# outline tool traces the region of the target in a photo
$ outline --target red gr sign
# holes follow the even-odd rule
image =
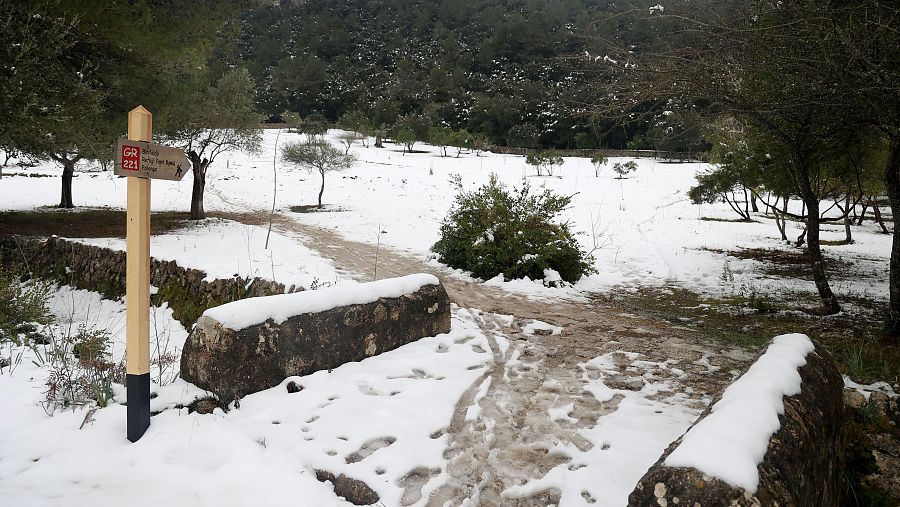
[[[140,169],[140,154],[141,150],[140,147],[122,145],[122,170],[137,171]]]

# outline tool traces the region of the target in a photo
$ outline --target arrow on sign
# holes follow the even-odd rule
[[[119,139],[117,143],[114,158],[114,175],[130,176],[153,179],[180,181],[184,176],[190,166],[190,162],[183,150],[167,146],[147,142]]]

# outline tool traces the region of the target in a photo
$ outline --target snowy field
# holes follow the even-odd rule
[[[571,222],[585,250],[595,249],[597,274],[581,279],[576,290],[600,292],[650,286],[674,285],[713,295],[729,294],[747,286],[761,293],[792,292],[815,295],[814,283],[806,278],[789,279],[768,277],[758,261],[737,259],[715,251],[749,248],[794,249],[781,243],[773,220],[757,215],[755,224],[704,220],[737,218],[725,203],[694,206],[686,195],[705,163],[666,163],[652,159],[635,159],[639,168],[626,179],[615,179],[611,164],[625,160],[612,158],[597,177],[588,158],[568,158],[552,177],[538,177],[522,156],[464,153],[459,157],[439,157],[439,149],[419,142],[413,154],[404,154],[397,144],[378,149],[355,144],[351,150],[360,160],[350,171],[328,174],[324,197],[326,212],[292,213],[290,206],[315,204],[319,186],[318,175],[296,170],[278,162],[276,209],[298,221],[330,229],[351,240],[385,245],[426,259],[438,237],[440,223],[452,205],[456,192],[450,178],[458,174],[466,190],[478,189],[494,172],[508,186],[520,186],[525,178],[534,189],[548,188],[558,193],[576,196],[563,218]],[[288,238],[270,252],[262,248],[266,231],[239,224],[218,223],[205,229],[178,232],[170,239],[154,238],[153,255],[173,258],[212,273],[248,274],[308,285],[311,277],[334,282],[338,278],[328,262],[303,249],[302,238]],[[262,211],[270,209],[273,195],[273,158],[276,136],[281,146],[302,136],[268,129],[261,154],[225,153],[211,167],[207,176],[206,211]],[[846,261],[862,276],[834,282],[837,294],[881,300],[887,299],[887,260],[890,254],[891,236],[878,234],[875,225],[868,221],[866,226],[854,227],[854,244],[824,247],[827,255]],[[59,178],[31,178],[16,176],[0,179],[0,210],[25,210],[56,204]],[[77,172],[72,191],[77,207],[124,207],[125,181],[106,172]],[[188,210],[192,183],[190,174],[181,182],[154,181],[152,193],[152,210]],[[838,241],[844,237],[842,224],[825,224],[821,239]],[[512,290],[546,294],[537,283],[508,282],[502,285]],[[207,239],[224,242],[231,254],[225,259],[205,253],[218,247],[206,244]],[[26,172],[58,175],[61,170],[49,162]],[[801,233],[800,224],[788,222],[788,234],[792,239]],[[303,266],[299,268],[283,264],[296,254]],[[23,172],[15,167],[6,172]]]
[[[139,497],[139,505],[349,505],[336,497],[330,485],[316,480],[316,468],[346,474],[369,484],[381,497],[381,505],[425,505],[429,494],[448,480],[446,430],[462,393],[487,370],[495,346],[502,356],[513,343],[508,327],[496,326],[488,333],[478,310],[454,308],[451,333],[418,341],[358,363],[287,380],[282,385],[241,399],[241,409],[201,416],[181,407],[206,394],[181,380],[172,380],[174,369],[155,367],[152,410],[158,411],[146,436],[135,445],[124,440],[125,407],[121,385],[111,406],[89,414],[86,409],[59,411],[51,417],[41,408],[48,376],[40,351],[3,346],[0,353],[16,366],[0,375],[0,505],[121,505]],[[757,223],[737,223],[700,218],[729,219],[734,217],[726,204],[695,206],[686,197],[695,175],[707,167],[699,164],[638,159],[636,171],[626,179],[614,179],[613,158],[596,178],[589,159],[569,158],[553,177],[536,177],[522,156],[466,153],[459,157],[439,157],[437,148],[417,143],[419,153],[403,154],[398,146],[387,144],[383,150],[354,145],[359,161],[350,171],[328,175],[323,212],[292,213],[291,206],[315,204],[319,176],[291,169],[277,162],[277,211],[302,224],[324,227],[349,240],[379,244],[435,264],[429,247],[438,239],[439,225],[455,200],[453,180],[458,175],[466,190],[476,190],[495,172],[506,185],[535,187],[575,196],[564,218],[572,223],[585,250],[600,247],[595,253],[597,273],[579,281],[573,288],[551,289],[527,280],[486,283],[503,289],[543,297],[679,286],[707,295],[729,295],[749,286],[768,294],[794,292],[815,295],[810,279],[770,278],[758,260],[741,260],[715,251],[741,248],[789,248],[779,242],[773,220],[756,216]],[[701,409],[682,396],[672,384],[646,374],[646,383],[641,390],[613,389],[603,383],[612,374],[613,352],[582,363],[585,390],[602,402],[618,399],[618,409],[577,432],[594,446],[585,451],[569,444],[547,450],[567,458],[542,478],[506,490],[508,497],[525,496],[551,487],[561,491],[560,505],[625,506],[628,492],[669,443],[689,427]],[[355,274],[343,271],[324,254],[309,247],[306,237],[276,229],[265,249],[267,228],[214,217],[152,238],[152,256],[207,271],[209,278],[264,277],[287,285],[350,284]],[[256,156],[224,154],[209,169],[205,204],[207,211],[267,212],[273,203],[273,146],[300,139],[299,135],[266,130],[264,149]],[[842,259],[867,276],[834,284],[837,292],[876,300],[887,298],[887,262],[891,237],[877,234],[874,225],[854,228],[854,245],[826,247],[826,255]],[[57,330],[77,328],[79,324],[111,330],[113,359],[124,357],[124,305],[93,293],[61,286],[51,301]],[[0,182],[0,210],[30,210],[56,204],[60,178],[28,177],[21,174],[58,174],[61,170],[50,163],[27,169],[8,167]],[[124,208],[126,181],[83,164],[72,185],[76,206]],[[152,309],[151,351],[178,355],[188,333],[165,306]],[[152,211],[187,211],[190,202],[191,175],[180,182],[155,181],[152,189]],[[670,363],[652,363],[630,355],[627,367],[639,374],[643,368],[676,370]],[[122,238],[93,238],[79,241],[115,249],[124,249]],[[550,410],[549,418],[569,423],[572,406],[561,405]],[[823,240],[843,240],[843,226],[824,225]],[[560,329],[532,321],[524,334]],[[286,382],[293,380],[305,388],[300,393],[287,393]],[[797,237],[799,226],[788,223],[788,236]]]
[[[31,350],[5,349],[15,362],[12,372],[0,376],[0,495],[6,505],[26,506],[73,505],[118,506],[138,499],[139,505],[282,505],[337,506],[350,504],[336,497],[330,485],[315,480],[316,468],[363,480],[379,494],[382,505],[424,505],[429,494],[448,479],[444,454],[448,445],[447,428],[459,396],[484,372],[490,362],[491,348],[478,310],[454,309],[451,333],[423,339],[360,362],[302,377],[290,377],[277,387],[242,398],[239,409],[202,415],[180,408],[207,394],[180,379],[160,387],[155,380],[168,372],[151,370],[153,423],[145,436],[133,445],[124,440],[125,394],[120,385],[109,407],[92,412],[84,408],[57,410],[50,418],[41,407],[49,368]],[[587,380],[587,388],[601,401],[621,397],[617,410],[581,432],[595,446],[583,452],[573,445],[559,445],[550,452],[567,458],[567,463],[552,469],[544,478],[507,491],[511,498],[552,487],[561,489],[561,505],[585,505],[584,490],[601,506],[622,506],[635,483],[666,447],[690,425],[699,411],[676,396],[664,401],[648,399],[673,387],[666,380],[650,380],[641,391],[608,388],[601,377]],[[83,290],[61,287],[50,306],[61,328],[85,324],[111,329],[114,359],[124,356],[124,305]],[[151,351],[181,349],[187,334],[167,308],[152,308]],[[615,364],[610,353],[583,366],[601,372]],[[493,328],[491,339],[503,354],[510,348],[501,328]],[[572,404],[551,410],[551,419],[569,421]],[[465,408],[467,422],[478,417],[477,395],[472,406]],[[289,393],[284,386],[292,380],[304,387],[299,393]],[[553,328],[536,321],[528,329]]]

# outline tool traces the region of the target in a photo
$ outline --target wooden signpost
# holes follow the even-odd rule
[[[180,180],[189,167],[189,161],[182,150],[150,143],[152,139],[152,114],[141,105],[128,113],[128,139],[118,141],[114,158],[115,164],[114,174],[127,176],[126,276],[126,380],[127,402],[127,439],[133,443],[141,438],[150,425],[149,322],[150,290],[150,187],[151,179]]]

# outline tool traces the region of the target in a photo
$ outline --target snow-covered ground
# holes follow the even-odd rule
[[[319,186],[318,175],[296,170],[278,161],[276,208],[298,221],[331,229],[348,239],[385,245],[425,258],[438,238],[439,224],[453,204],[456,191],[450,178],[458,174],[466,190],[473,190],[486,183],[493,172],[508,186],[520,186],[525,179],[535,189],[547,188],[575,197],[562,219],[571,221],[586,251],[601,246],[595,253],[597,273],[580,281],[575,289],[590,291],[622,290],[645,286],[677,285],[703,293],[722,294],[749,287],[761,293],[794,292],[816,294],[813,281],[800,277],[788,280],[766,276],[759,261],[738,259],[713,251],[746,248],[792,248],[782,245],[773,220],[758,216],[756,224],[700,220],[704,218],[735,219],[727,204],[694,206],[686,197],[696,174],[708,168],[703,163],[665,163],[651,159],[635,159],[638,169],[626,179],[615,179],[611,164],[625,159],[611,159],[598,178],[588,158],[568,158],[552,177],[537,177],[522,156],[492,154],[439,157],[439,149],[419,142],[412,154],[403,154],[399,146],[388,144],[381,150],[370,145],[356,144],[350,150],[360,161],[347,172],[328,174],[324,198],[328,212],[292,213],[290,206],[315,204]],[[263,249],[265,230],[238,224],[218,223],[171,240],[155,238],[154,254],[177,259],[218,274],[246,273],[308,283],[310,275],[329,282],[337,279],[327,260],[311,258],[308,252],[298,252],[302,268],[281,267],[302,248],[293,237],[270,252]],[[302,138],[297,134],[267,130],[261,154],[225,153],[215,161],[207,176],[206,210],[241,211],[270,209],[273,196],[273,159],[276,136],[280,145]],[[875,225],[870,222],[854,230],[855,244],[826,247],[826,254],[849,261],[862,276],[834,282],[837,293],[884,300],[887,296],[886,267],[891,245],[890,236],[878,234]],[[56,203],[59,179],[13,176],[0,179],[0,209],[23,210]],[[108,173],[84,172],[76,174],[73,190],[76,205],[124,207],[125,181]],[[152,210],[188,210],[191,188],[191,175],[180,182],[154,181],[152,195]],[[207,237],[232,253],[225,258],[198,255]],[[548,294],[536,283],[506,282],[498,284],[512,290]],[[843,225],[823,225],[823,240],[843,240]],[[26,170],[30,173],[58,174],[60,169],[50,163]],[[788,223],[788,236],[799,236],[800,225]],[[197,248],[181,243],[191,236]],[[15,167],[6,172],[23,172]]]
[[[308,288],[312,285],[352,283],[348,278],[340,275],[331,261],[304,246],[302,239],[288,237],[276,231],[272,232],[266,249],[267,228],[223,219],[208,218],[191,226],[151,237],[151,255],[158,259],[168,261],[175,260],[180,266],[197,268],[207,272],[207,280],[226,279],[236,275],[249,278],[256,277],[274,280],[288,287],[292,285]],[[124,251],[126,241],[122,238],[75,238],[84,243]]]
[[[18,365],[0,378],[0,504],[23,505],[118,505],[129,503],[175,505],[344,505],[328,485],[315,480],[316,467],[365,481],[380,495],[384,506],[398,505],[411,488],[420,488],[418,506],[447,480],[447,427],[461,394],[482,375],[491,359],[491,339],[505,352],[510,343],[501,328],[486,336],[473,311],[455,310],[450,334],[426,338],[372,358],[292,380],[304,386],[302,392],[289,394],[283,385],[244,398],[239,409],[200,416],[179,408],[204,393],[180,380],[153,388],[155,417],[146,436],[134,445],[124,440],[125,399],[119,387],[114,404],[87,417],[85,408],[47,415],[40,405],[50,371],[33,351],[4,345],[0,353]],[[709,294],[730,293],[748,285],[768,294],[786,291],[814,294],[815,288],[809,279],[769,279],[759,261],[738,259],[713,251],[741,248],[782,248],[774,222],[762,217],[750,224],[699,219],[732,217],[727,205],[692,205],[685,194],[705,164],[636,160],[639,169],[627,179],[614,179],[610,162],[597,178],[588,158],[567,158],[554,177],[537,177],[521,156],[490,154],[441,158],[437,148],[417,143],[422,153],[402,154],[399,147],[351,149],[361,160],[347,172],[327,175],[325,212],[293,213],[291,206],[315,204],[318,175],[292,170],[278,162],[276,209],[294,221],[331,229],[347,239],[386,246],[433,263],[429,249],[438,238],[439,225],[455,199],[455,174],[468,191],[485,184],[492,172],[509,186],[528,184],[575,196],[563,218],[572,222],[586,251],[595,247],[597,273],[562,291],[526,281],[487,281],[491,286],[542,297],[674,285]],[[619,408],[578,433],[594,446],[586,451],[565,445],[551,450],[571,459],[540,478],[504,492],[510,497],[525,496],[550,486],[561,490],[561,505],[623,505],[628,492],[669,443],[687,429],[699,411],[676,393],[662,401],[658,395],[672,387],[650,382],[640,391],[610,389],[602,381],[613,360],[608,354],[583,363],[602,374],[584,379],[585,390],[602,402],[617,398]],[[266,228],[215,218],[152,238],[152,255],[206,271],[210,278],[257,276],[290,285],[352,284],[351,276],[294,233],[274,230],[266,250]],[[261,155],[225,154],[209,168],[206,199],[207,211],[265,211],[272,203],[275,131],[267,131]],[[854,229],[854,245],[825,247],[827,252],[872,275],[836,284],[837,293],[886,299],[890,239],[869,226]],[[50,302],[59,326],[87,325],[111,330],[113,359],[124,355],[124,307],[120,301],[103,300],[96,293],[61,287]],[[0,181],[0,210],[28,210],[55,203],[60,179],[6,175]],[[124,207],[125,181],[104,172],[79,172],[73,184],[74,201],[81,207]],[[188,333],[165,306],[152,310],[151,349],[178,354]],[[189,175],[181,182],[153,182],[152,210],[188,210],[192,183]],[[4,172],[58,175],[60,169],[49,163],[30,169],[9,168]],[[524,335],[561,332],[559,328],[534,321],[523,329]],[[571,407],[563,405],[547,414],[552,420],[570,424]],[[81,239],[86,243],[123,249],[123,239]],[[828,225],[822,239],[843,239],[843,227]],[[154,369],[151,376],[166,383],[171,370]],[[479,390],[467,415],[477,419]],[[279,145],[300,137],[281,131]],[[652,363],[628,356],[637,370]]]
[[[480,312],[454,309],[451,333],[424,339],[356,363],[302,377],[287,378],[280,386],[242,398],[239,408],[202,415],[181,408],[206,393],[180,379],[163,386],[153,383],[151,409],[157,413],[143,439],[130,445],[124,437],[127,399],[120,385],[109,407],[92,412],[86,407],[56,411],[51,418],[41,407],[50,368],[40,365],[40,353],[3,346],[3,356],[19,357],[11,374],[7,368],[0,377],[0,496],[4,505],[24,506],[125,504],[185,506],[208,505],[282,505],[299,501],[301,505],[334,506],[350,504],[336,497],[330,485],[315,480],[316,468],[364,481],[380,495],[382,505],[401,505],[401,499],[419,499],[403,505],[424,505],[430,493],[447,481],[447,428],[461,394],[486,371],[491,357],[491,344],[476,320]],[[609,389],[601,376],[588,381],[588,388],[601,402],[624,396],[615,411],[580,433],[594,447],[584,452],[572,445],[560,445],[551,452],[571,458],[571,463],[555,467],[544,478],[507,491],[511,498],[552,487],[561,490],[561,505],[585,505],[585,490],[602,506],[623,505],[630,490],[663,449],[689,426],[698,413],[695,406],[680,403],[677,396],[663,402],[647,398],[672,388],[667,382],[653,381],[640,392]],[[113,334],[113,357],[118,360],[124,356],[124,305],[90,292],[62,286],[50,303],[61,327],[86,325],[110,329]],[[152,350],[158,335],[169,350],[180,349],[187,334],[166,307],[153,309]],[[511,346],[500,330],[490,337],[503,353]],[[550,414],[553,420],[570,420],[571,404]],[[467,419],[478,417],[478,395],[467,411]],[[304,387],[299,393],[288,393],[286,383],[294,381]],[[603,356],[592,362],[601,366],[612,361]],[[537,321],[530,329],[553,329]],[[158,371],[150,372],[156,382]]]
[[[187,406],[201,392],[180,380],[162,387],[155,384],[153,410],[169,408],[153,418],[150,431],[134,446],[124,441],[125,406],[114,404],[91,415],[93,420],[82,427],[87,411],[83,409],[58,412],[49,418],[40,407],[49,369],[34,363],[38,356],[27,350],[13,373],[0,376],[0,449],[0,496],[15,505],[117,505],[137,500],[140,505],[282,505],[302,498],[304,505],[342,505],[329,486],[315,480],[315,467],[360,478],[380,493],[386,505],[397,505],[403,489],[396,485],[402,476],[417,467],[440,468],[446,440],[434,435],[445,428],[461,392],[482,373],[488,348],[485,337],[471,320],[455,317],[450,334],[424,339],[394,351],[329,371],[291,379],[305,387],[300,393],[290,394],[283,385],[242,399],[240,410],[201,415],[173,408],[179,402]],[[94,293],[63,287],[51,302],[52,312],[68,325],[93,324],[113,330],[114,357],[121,358],[124,350],[124,305],[101,299]],[[181,348],[187,333],[165,308],[154,312],[157,327],[172,329],[171,346]],[[379,451],[378,446],[388,442],[390,449]],[[121,391],[115,401],[127,402]]]

